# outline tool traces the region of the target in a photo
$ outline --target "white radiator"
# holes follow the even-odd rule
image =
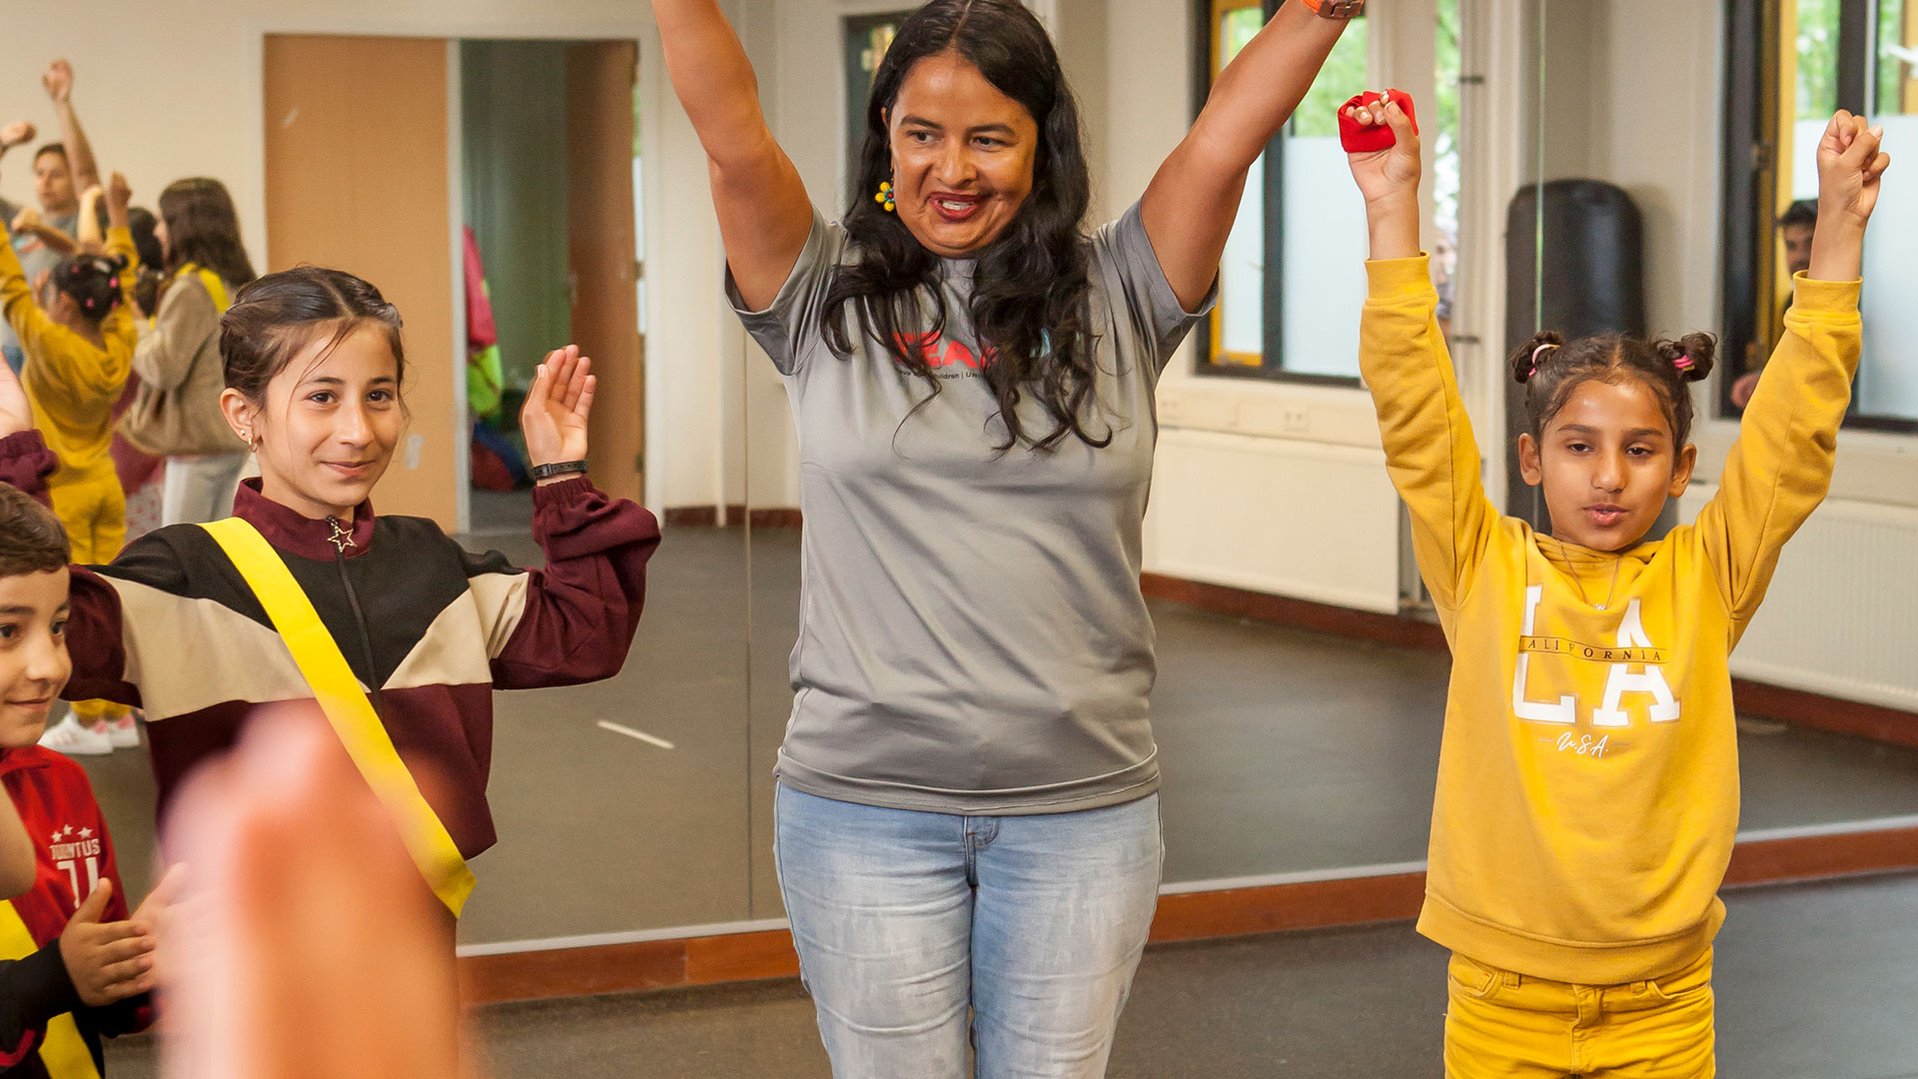
[[[1764,602],[1731,660],[1733,674],[1753,680],[1891,708],[1918,711],[1918,509],[1829,499],[1786,546]],[[1682,500],[1681,517],[1688,520],[1715,492],[1715,486],[1695,484]]]
[[[1145,567],[1148,572],[1389,614],[1399,609],[1399,508],[1379,449],[1226,433],[1164,428],[1159,437],[1151,504],[1145,523]]]

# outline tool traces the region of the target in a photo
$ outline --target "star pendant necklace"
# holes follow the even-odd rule
[[[328,540],[336,547],[336,551],[343,555],[346,548],[356,546],[350,528],[345,526],[336,518],[329,516],[327,520],[331,530]]]

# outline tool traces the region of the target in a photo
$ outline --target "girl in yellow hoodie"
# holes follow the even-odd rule
[[[66,257],[51,271],[50,304],[45,310],[37,302],[2,224],[0,228],[0,309],[20,340],[27,360],[21,376],[37,426],[58,463],[48,487],[52,503],[70,538],[74,560],[86,564],[110,563],[124,543],[126,527],[124,496],[110,452],[113,409],[127,381],[137,336],[130,310],[138,259],[127,222],[130,192],[122,175],[115,173],[108,189],[107,257],[83,254]],[[128,709],[101,701],[76,702],[73,715],[61,725],[69,735],[48,740],[50,747],[69,753],[110,753],[116,733],[124,744],[139,744]]]
[[[1809,272],[1798,274],[1785,334],[1749,406],[1715,494],[1693,522],[1652,543],[1644,540],[1667,501],[1686,490],[1695,463],[1688,384],[1710,373],[1713,338],[1697,333],[1674,343],[1608,336],[1568,342],[1543,333],[1513,356],[1514,375],[1525,384],[1528,428],[1518,442],[1526,482],[1543,487],[1553,535],[1497,513],[1480,484],[1480,458],[1438,324],[1427,258],[1419,252],[1418,140],[1404,111],[1389,104],[1349,110],[1362,126],[1389,125],[1395,145],[1349,158],[1367,206],[1371,253],[1361,332],[1361,367],[1376,404],[1389,471],[1413,518],[1415,552],[1454,656],[1419,932],[1453,950],[1445,1044],[1446,1074],[1457,1077],[1701,1077],[1715,1074],[1710,944],[1725,915],[1717,895],[1735,838],[1739,787],[1728,657],[1763,597],[1782,546],[1824,497],[1861,345],[1857,301],[1863,237],[1888,159],[1865,121],[1840,110],[1819,142],[1820,213]]]

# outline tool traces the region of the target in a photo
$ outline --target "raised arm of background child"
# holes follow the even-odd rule
[[[30,889],[35,880],[36,868],[34,850],[17,809],[10,798],[0,797],[0,899],[8,899],[21,894]]]
[[[660,30],[669,77],[707,155],[711,188],[728,265],[742,298],[754,309],[769,307],[803,251],[812,223],[812,207],[799,173],[772,134],[761,109],[756,78],[747,55],[715,0],[653,0],[652,7]]]
[[[76,220],[75,239],[80,248],[98,248],[104,246],[104,234],[100,225],[98,207],[104,196],[104,189],[97,184],[86,189],[81,196]]]
[[[1783,545],[1825,497],[1835,462],[1837,433],[1847,408],[1861,350],[1861,325],[1858,308],[1863,241],[1889,157],[1880,151],[1881,131],[1841,109],[1829,124],[1818,145],[1819,207],[1810,270],[1794,280],[1795,298],[1785,317],[1786,329],[1742,417],[1740,433],[1721,474],[1719,489],[1699,514],[1695,532],[1717,574],[1719,585],[1739,631],[1763,598]]]
[[[1409,117],[1394,103],[1383,108],[1359,106],[1348,113],[1363,126],[1390,125],[1395,144],[1384,150],[1348,154],[1349,165],[1365,199],[1372,257],[1366,264],[1369,286],[1360,326],[1360,369],[1374,400],[1391,479],[1412,514],[1415,555],[1440,613],[1456,608],[1467,578],[1488,546],[1497,518],[1481,486],[1478,450],[1436,316],[1437,294],[1431,282],[1429,260],[1419,252],[1419,141]]]
[[[42,76],[42,84],[54,104],[74,189],[81,191],[100,184],[101,180],[89,141],[79,121],[71,101],[74,78],[70,63],[63,58],[50,64]]]
[[[53,252],[62,256],[71,254],[78,250],[78,242],[72,235],[46,222],[37,208],[26,207],[19,210],[7,227],[17,235],[30,235],[39,239],[44,246]]]
[[[1304,97],[1349,20],[1319,17],[1304,4],[1283,4],[1266,25],[1218,75],[1192,128],[1159,168],[1142,196],[1141,215],[1151,246],[1180,304],[1188,311],[1198,307],[1212,284],[1239,206],[1248,171]]]
[[[40,308],[34,297],[32,289],[13,247],[12,233],[0,223],[0,311],[19,339],[26,355],[39,355],[43,350],[42,342],[47,335],[65,331]]]

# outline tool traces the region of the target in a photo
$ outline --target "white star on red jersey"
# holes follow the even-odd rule
[[[90,838],[94,832],[89,828],[83,827],[78,833],[81,839],[85,839]]]

